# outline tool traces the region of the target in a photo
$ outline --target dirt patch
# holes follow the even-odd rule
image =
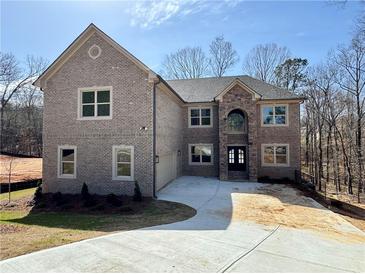
[[[364,234],[356,230],[338,215],[323,208],[308,197],[303,196],[300,192],[288,186],[278,185],[272,185],[259,188],[255,193],[233,193],[232,198],[235,205],[232,213],[230,210],[218,211],[215,213],[222,214],[230,218],[234,221],[250,221],[265,225],[274,226],[279,224],[285,227],[297,229],[305,229],[313,231],[329,238],[347,242],[361,243],[365,243],[365,238]]]
[[[13,158],[12,166],[12,170],[11,181],[13,182],[17,182],[35,179],[42,178],[42,158],[27,158],[13,157],[4,155],[0,155],[0,183],[4,183],[8,182],[9,171],[8,171],[11,159]]]
[[[16,225],[8,224],[0,224],[0,234],[4,234],[15,233],[24,232],[28,230],[29,228],[30,227]]]

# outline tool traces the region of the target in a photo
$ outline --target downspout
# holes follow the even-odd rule
[[[153,193],[152,197],[155,199],[157,198],[156,193],[156,85],[160,82],[159,79],[158,80],[153,82]]]

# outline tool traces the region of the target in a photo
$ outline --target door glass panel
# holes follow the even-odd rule
[[[244,162],[244,151],[241,149],[239,149],[238,152],[238,160],[240,164],[243,164]]]
[[[234,149],[230,149],[229,152],[229,163],[234,163]]]

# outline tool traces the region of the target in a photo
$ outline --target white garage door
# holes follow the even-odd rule
[[[176,178],[177,174],[177,160],[176,153],[170,153],[172,154],[160,155],[159,158],[159,163],[156,164],[156,190],[159,190],[165,185]]]

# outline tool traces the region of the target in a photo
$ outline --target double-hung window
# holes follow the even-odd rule
[[[118,180],[133,181],[134,179],[134,148],[135,147],[131,146],[119,145],[121,146],[113,146],[113,180]]]
[[[261,122],[262,126],[283,126],[288,125],[288,105],[262,105],[261,108],[261,112],[262,120]]]
[[[287,144],[263,144],[262,147],[262,165],[265,166],[289,166],[289,145]]]
[[[193,108],[189,108],[189,127],[211,127],[212,125],[212,108],[210,107],[202,107],[196,108],[191,107]]]
[[[213,164],[213,145],[211,144],[189,144],[189,164],[192,165],[209,165]]]
[[[98,87],[96,88],[85,88],[79,89],[79,118],[84,119],[107,119],[112,117],[112,87]]]
[[[77,150],[76,146],[59,146],[58,149],[58,177],[61,178],[76,178],[76,158]]]

